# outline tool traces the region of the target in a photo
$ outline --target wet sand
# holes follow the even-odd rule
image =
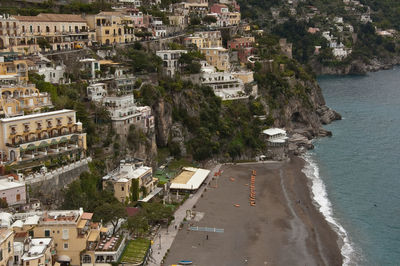
[[[187,225],[178,233],[170,249],[165,265],[175,264],[180,260],[192,260],[194,265],[331,265],[342,265],[342,259],[338,243],[338,237],[312,203],[306,177],[301,171],[304,165],[304,161],[297,157],[292,157],[290,162],[257,164],[226,165],[222,167],[223,173],[219,178],[218,182],[212,181],[193,211],[204,212],[204,217],[198,221],[189,221],[194,226],[224,229],[224,233],[189,231]],[[256,198],[256,206],[250,206],[250,176],[253,169],[257,171],[255,184]],[[237,203],[241,207],[234,207]],[[218,184],[217,188],[213,187]]]

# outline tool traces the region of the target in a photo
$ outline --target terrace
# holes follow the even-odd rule
[[[137,239],[130,241],[122,255],[122,256],[119,262],[123,264],[125,263],[130,264],[138,264],[142,263],[145,259],[148,253],[151,244],[150,240],[142,238],[137,238]]]

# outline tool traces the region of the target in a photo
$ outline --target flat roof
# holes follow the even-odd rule
[[[197,190],[207,177],[210,172],[209,170],[197,168],[189,167],[185,167],[180,175],[179,175],[171,181],[170,189],[174,189],[193,190]],[[177,182],[174,181],[176,180]]]
[[[0,191],[19,187],[25,187],[25,183],[23,182],[15,181],[11,181],[7,179],[0,179]]]
[[[0,119],[1,122],[11,122],[15,121],[24,120],[35,118],[44,117],[46,116],[57,115],[71,112],[75,112],[74,110],[64,109],[55,111],[49,112],[47,112],[35,114],[21,116],[10,118],[6,118]]]
[[[278,128],[272,128],[268,129],[262,131],[264,132],[261,133],[272,136],[273,135],[282,134],[286,134],[286,131],[282,129]]]

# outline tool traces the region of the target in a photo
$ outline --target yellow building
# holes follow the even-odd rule
[[[26,60],[15,60],[8,62],[4,62],[4,58],[3,57],[3,62],[0,62],[0,85],[9,84],[23,83],[23,84],[28,82],[28,65]]]
[[[153,191],[155,187],[155,183],[157,179],[152,176],[152,167],[143,166],[143,163],[139,162],[129,162],[121,161],[119,168],[116,169],[103,177],[103,186],[104,188],[111,185],[114,189],[114,195],[121,203],[129,202],[132,193],[131,189],[133,180],[138,180],[139,198],[143,197],[147,194]]]
[[[99,44],[104,45],[108,45],[118,43],[126,43],[135,41],[136,39],[134,35],[134,24],[133,17],[128,16],[120,12],[102,12],[95,15],[89,15],[85,17],[90,28],[95,30],[96,36],[96,40]]]
[[[187,46],[192,45],[196,45],[198,49],[206,48],[221,47],[222,47],[222,41],[221,32],[219,31],[210,31],[206,32],[196,32],[190,36],[186,37],[185,40],[185,45]]]
[[[13,265],[14,255],[14,233],[11,229],[7,228],[0,228],[0,249],[1,247],[0,254],[0,265],[5,265],[3,266],[9,265]]]
[[[216,47],[212,48],[203,48],[199,50],[205,55],[207,63],[213,66],[219,70],[226,71],[228,71],[230,67],[229,56],[229,54],[228,49],[226,49],[222,47]]]
[[[82,133],[82,123],[76,121],[76,111],[63,109],[57,111],[0,119],[0,157],[2,162],[17,162],[17,163],[36,160],[41,161],[46,160],[51,156],[56,156],[63,153],[72,156],[83,156],[86,149],[86,133]]]
[[[107,228],[96,222],[92,222],[93,213],[83,212],[82,208],[78,210],[43,211],[26,213],[17,213],[12,217],[15,221],[12,227],[16,234],[27,233],[32,240],[39,239],[32,244],[42,246],[34,249],[44,255],[44,260],[29,261],[29,265],[53,265],[54,261],[62,265],[82,265],[86,266],[103,265],[97,263],[106,263],[117,262],[123,251],[126,243],[126,238],[119,235],[109,235]],[[26,261],[27,257],[33,257],[24,251],[20,256],[22,261]],[[50,262],[49,253],[53,256],[54,260]],[[22,266],[28,266],[25,262]]]
[[[46,107],[52,107],[51,96],[47,93],[40,93],[38,89],[34,85],[30,85],[22,86],[15,85],[13,86],[1,86],[0,89],[1,96],[0,99],[0,116],[5,117],[11,117],[21,115],[25,113],[37,112]]]
[[[80,210],[40,211],[42,212],[22,213],[15,214],[13,218],[23,226],[17,231],[27,232],[32,239],[38,238],[47,239],[52,239],[52,242],[46,241],[46,245],[51,248],[49,250],[54,256],[56,253],[56,261],[65,265],[81,265],[81,254],[87,247],[89,237],[90,237],[93,225],[91,221],[93,214],[84,212],[81,208]],[[49,252],[45,251],[42,246],[42,250],[45,258],[48,258]],[[23,260],[27,257],[32,257],[25,253],[21,258]],[[44,245],[44,239],[42,244],[39,243],[42,241],[37,241],[36,245]],[[98,226],[94,229],[101,228],[101,224],[95,224]],[[41,261],[40,265],[44,265],[45,261]],[[54,244],[54,251],[52,252],[53,242]]]
[[[239,12],[230,12],[229,15],[229,25],[239,25],[241,20],[241,13]]]
[[[42,13],[36,16],[14,16],[6,15],[0,18],[0,51],[12,51],[20,53],[28,53],[42,50],[39,45],[42,42],[47,42],[50,47],[45,49],[58,50],[73,49],[86,43],[90,42],[94,35],[89,32],[86,20],[81,15],[65,14],[52,14]]]

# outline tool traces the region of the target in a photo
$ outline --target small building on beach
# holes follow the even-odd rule
[[[177,190],[191,192],[191,193],[197,191],[199,188],[203,183],[208,176],[210,172],[209,170],[197,168],[189,167],[184,167],[180,173],[173,179],[171,181],[170,189],[173,190]]]
[[[288,138],[285,130],[284,129],[276,128],[268,128],[270,129],[263,130],[262,134],[264,139],[265,139],[267,146],[267,157],[268,159],[279,160],[283,160],[287,158],[288,148]]]

